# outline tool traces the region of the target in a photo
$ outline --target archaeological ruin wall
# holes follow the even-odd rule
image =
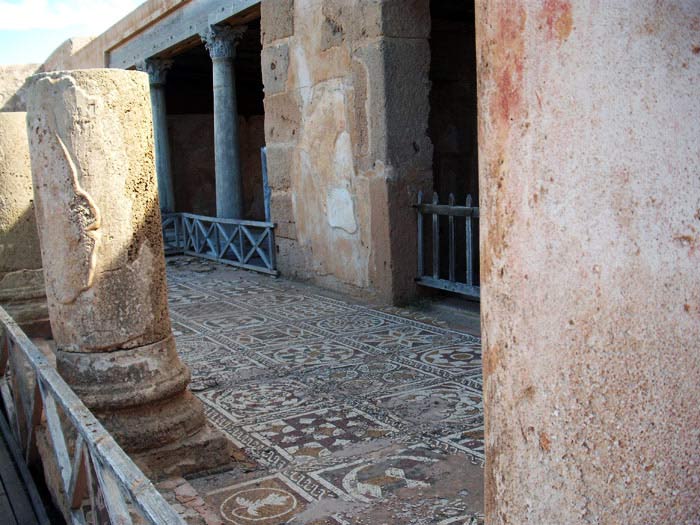
[[[427,1],[394,2],[286,1],[262,1],[263,73],[265,88],[265,134],[272,199],[272,218],[276,221],[280,268],[283,274],[312,279],[323,286],[376,296],[386,301],[401,301],[415,294],[415,213],[411,207],[419,190],[431,188],[432,146],[427,136],[429,105],[429,6]]]
[[[22,112],[0,112],[0,305],[27,331],[37,335],[45,335],[48,331],[48,315],[39,241],[34,210],[34,201],[26,123],[26,114]]]

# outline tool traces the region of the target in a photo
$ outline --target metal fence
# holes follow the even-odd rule
[[[468,195],[464,206],[456,205],[454,194],[449,195],[448,204],[440,204],[438,193],[433,193],[432,202],[423,202],[423,193],[419,192],[416,207],[418,214],[417,220],[418,228],[418,276],[416,280],[420,285],[455,292],[474,299],[480,299],[480,290],[478,284],[478,249],[475,232],[478,232],[479,207],[472,206],[472,197]],[[446,261],[443,256],[447,252]]]
[[[186,213],[163,214],[163,234],[166,254],[181,253],[196,256],[247,269],[270,274],[277,275],[274,233],[274,223],[268,222],[218,218]]]
[[[257,221],[219,218],[180,212],[174,213],[162,214],[162,223],[165,255],[182,253],[201,257],[259,272],[277,275],[274,233],[275,224],[271,220],[271,190],[268,183],[266,146],[261,151],[261,159],[265,221]]]
[[[47,359],[4,310],[0,308],[0,395],[16,441],[21,446],[25,461],[30,464],[38,460],[37,433],[45,421],[54,460],[60,474],[60,488],[70,509],[70,520],[73,525],[129,525],[134,523],[186,525],[183,521],[70,388]]]

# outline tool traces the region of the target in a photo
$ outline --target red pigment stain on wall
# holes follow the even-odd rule
[[[495,99],[492,101],[491,108],[500,124],[507,127],[519,111],[521,104],[521,89],[523,77],[523,66],[524,44],[522,34],[525,26],[526,14],[522,6],[517,9],[503,9],[498,15],[498,29],[495,41],[494,58],[494,78],[496,85]]]
[[[566,40],[572,31],[573,23],[571,3],[567,0],[545,0],[541,11],[540,16],[547,28],[547,37],[551,40],[555,40],[562,41]]]

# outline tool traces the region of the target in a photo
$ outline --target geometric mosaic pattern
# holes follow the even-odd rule
[[[313,288],[204,261],[186,258],[168,259],[168,280],[170,312],[179,354],[192,370],[192,389],[204,403],[209,420],[258,463],[258,469],[247,478],[218,487],[207,486],[203,495],[225,524],[282,524],[306,515],[316,502],[334,498],[355,510],[379,503],[388,509],[408,493],[427,491],[441,478],[440,467],[456,458],[478,467],[483,465],[483,414],[480,340],[466,333],[326,295]],[[422,502],[417,516],[409,512],[406,523],[422,523],[420,513],[425,513],[425,523],[471,523],[475,509],[466,508],[463,497],[457,494]],[[311,523],[353,524],[356,510],[343,512],[336,513]],[[391,522],[404,523],[398,510]]]

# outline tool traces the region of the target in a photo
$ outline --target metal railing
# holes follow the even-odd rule
[[[274,233],[274,223],[268,222],[218,218],[186,213],[163,214],[163,233],[166,253],[184,253],[247,269],[270,274],[277,275]]]
[[[275,224],[271,221],[271,189],[268,184],[267,153],[266,147],[261,147],[261,160],[265,221],[257,221],[219,218],[181,212],[162,214],[162,223],[165,255],[181,253],[197,256],[259,272],[277,275],[274,233]]]
[[[182,221],[179,213],[162,213],[161,217],[165,255],[170,255],[182,253],[184,246],[182,231]]]
[[[187,525],[161,495],[66,383],[42,353],[4,310],[0,308],[0,396],[15,439],[21,446],[25,461],[30,465],[38,460],[37,435],[42,425],[46,424],[53,460],[58,468],[60,488],[73,525],[128,525],[135,522],[156,525]]]
[[[464,206],[456,205],[454,194],[449,195],[448,204],[439,204],[439,195],[433,192],[432,202],[423,202],[423,193],[419,192],[418,203],[413,206],[417,209],[418,241],[418,272],[417,283],[423,286],[445,290],[461,294],[474,299],[480,299],[480,288],[475,282],[476,268],[478,264],[478,247],[475,251],[474,221],[478,232],[479,208],[472,206],[472,197],[468,195]],[[440,222],[440,217],[447,217],[447,265],[443,264],[442,254],[445,242],[441,242],[441,234],[445,225]],[[463,250],[458,249],[458,245],[463,246],[457,235],[456,220],[464,219]],[[426,254],[425,224],[426,216],[430,222],[430,251]],[[430,271],[426,272],[425,263],[426,255],[430,258]],[[458,277],[458,266],[464,270]]]

